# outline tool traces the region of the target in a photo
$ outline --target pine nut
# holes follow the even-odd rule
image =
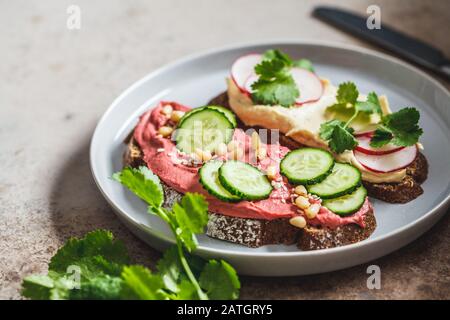
[[[295,203],[297,207],[303,210],[304,210],[310,207],[309,199],[307,197],[301,196],[299,196],[295,199]]]
[[[159,128],[158,133],[162,135],[163,137],[167,137],[168,136],[173,132],[173,128],[171,127],[165,126],[163,126]]]
[[[242,158],[243,154],[243,150],[241,148],[237,147],[230,152],[230,157],[234,160],[238,160]]]
[[[180,119],[184,116],[185,112],[176,110],[177,111],[173,111],[171,115],[171,120],[177,123]]]
[[[219,156],[223,156],[226,155],[227,151],[227,145],[223,143],[218,144],[215,150],[215,154]]]
[[[211,152],[210,152],[206,150],[202,150],[198,148],[195,151],[195,153],[199,160],[203,161],[204,162],[209,161],[212,157]]]
[[[227,150],[230,152],[234,151],[237,147],[238,149],[238,145],[237,142],[233,140],[234,141],[229,142],[227,146]]]
[[[170,117],[173,111],[173,109],[172,105],[168,104],[170,105],[165,105],[162,109],[162,113],[165,114],[165,115]]]
[[[251,142],[253,150],[256,150],[254,151],[258,152],[261,143],[259,135],[256,131],[253,131],[251,137]]]
[[[320,209],[320,205],[318,204],[314,204],[304,210],[305,214],[308,219],[314,219],[317,215]]]
[[[304,217],[300,216],[295,216],[297,217],[294,217],[289,220],[290,224],[294,226],[302,229],[306,227],[306,221]]]
[[[276,168],[274,167],[276,166],[268,166],[266,170],[266,173],[269,179],[271,180],[275,179],[277,172]]]
[[[303,185],[299,185],[295,188],[294,192],[298,195],[307,195],[307,191],[305,187]]]

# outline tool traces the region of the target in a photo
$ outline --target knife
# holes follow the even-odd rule
[[[367,18],[353,13],[335,8],[322,6],[314,8],[313,15],[318,18],[349,33],[395,53],[400,56],[410,61],[434,71],[450,79],[450,60],[439,50],[426,43],[399,32],[382,24],[380,29],[369,29],[366,24]]]

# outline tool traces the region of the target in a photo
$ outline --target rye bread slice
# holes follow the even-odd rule
[[[210,212],[206,233],[210,237],[243,245],[250,247],[258,247],[271,244],[281,244],[290,245],[296,243],[299,248],[303,250],[315,250],[335,247],[361,241],[367,238],[372,234],[376,227],[375,217],[372,209],[365,216],[365,220],[366,227],[362,228],[357,225],[347,225],[332,229],[309,226],[303,229],[299,229],[291,225],[287,218],[269,220],[232,217]],[[123,162],[124,166],[138,167],[145,164],[141,149],[130,134],[125,142],[127,146],[123,156]],[[182,195],[172,188],[161,182],[165,195],[164,207],[170,207],[177,201],[181,199]]]
[[[368,192],[369,196],[391,203],[406,203],[420,196],[423,192],[421,185],[426,179],[428,174],[428,164],[424,155],[420,151],[412,164],[406,168],[406,176],[403,181],[396,183],[374,183],[362,181]],[[230,109],[227,92],[224,92],[211,100],[208,104],[215,105],[219,105]],[[293,149],[301,147],[302,145],[296,141],[280,133],[280,144],[289,148]],[[244,128],[248,128],[241,122],[238,118],[238,126]]]

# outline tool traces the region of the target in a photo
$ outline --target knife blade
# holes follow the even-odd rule
[[[434,71],[450,79],[450,60],[446,58],[442,51],[424,42],[402,33],[382,24],[380,29],[369,29],[367,26],[367,18],[350,12],[335,8],[321,6],[315,8],[313,12],[314,16],[351,34],[356,36],[361,39],[372,43],[392,52],[410,61]]]

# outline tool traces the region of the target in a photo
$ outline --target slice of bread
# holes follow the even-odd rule
[[[232,217],[210,212],[207,227],[206,234],[211,237],[251,247],[258,247],[271,244],[282,244],[289,245],[297,243],[298,247],[303,250],[312,250],[336,247],[361,241],[367,238],[372,234],[376,227],[375,216],[371,209],[365,216],[364,221],[366,227],[362,228],[357,225],[351,224],[332,229],[309,226],[303,229],[296,228],[290,224],[288,218],[270,220],[258,219],[251,219]],[[145,165],[141,149],[130,134],[126,141],[127,147],[124,153],[123,160],[124,166],[136,167]],[[172,188],[162,182],[165,195],[164,207],[171,207],[175,202],[180,200],[182,195]]]
[[[406,177],[400,183],[374,183],[362,181],[368,192],[369,196],[391,203],[406,203],[420,196],[423,192],[421,185],[427,178],[428,170],[428,164],[426,158],[422,153],[418,153],[418,155],[413,163],[406,168]],[[228,95],[226,91],[211,100],[208,104],[214,105],[218,105],[229,108]],[[301,147],[302,145],[296,141],[280,133],[280,144],[292,149]],[[239,119],[239,125],[245,129],[247,127]]]

